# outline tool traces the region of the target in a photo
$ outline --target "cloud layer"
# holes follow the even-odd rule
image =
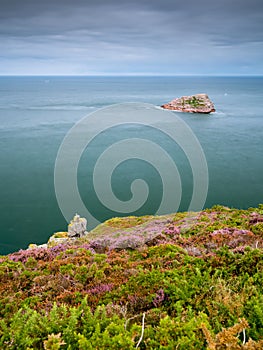
[[[262,15],[263,5],[262,0],[235,0],[231,2],[224,0],[214,2],[206,0],[195,1],[191,0],[180,1],[174,0],[65,0],[58,1],[48,0],[44,1],[34,0],[1,0],[0,17],[0,37],[1,43],[0,74],[112,74],[263,74],[263,26]]]

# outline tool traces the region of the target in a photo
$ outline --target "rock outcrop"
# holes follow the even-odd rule
[[[215,112],[215,108],[213,103],[209,98],[207,94],[198,94],[191,96],[182,96],[181,98],[177,98],[168,103],[161,106],[162,108],[171,110],[175,110],[184,112],[197,113],[203,113],[208,114],[212,112]]]
[[[49,239],[47,243],[39,245],[33,244],[29,244],[28,249],[45,248],[50,248],[59,244],[69,243],[75,240],[75,239],[83,237],[88,234],[87,229],[87,221],[85,218],[81,218],[77,213],[72,220],[70,222],[68,226],[68,231],[63,231],[54,233]]]
[[[68,226],[68,236],[72,238],[75,237],[81,237],[87,234],[88,232],[86,231],[87,227],[87,221],[85,218],[81,218],[78,214],[76,214]]]

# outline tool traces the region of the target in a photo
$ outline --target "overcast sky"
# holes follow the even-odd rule
[[[145,75],[208,74],[212,75],[241,74],[263,74],[263,0],[90,0],[0,0],[0,74],[47,75],[89,75],[103,74],[118,75],[135,74]]]

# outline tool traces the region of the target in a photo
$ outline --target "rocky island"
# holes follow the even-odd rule
[[[182,112],[197,113],[201,113],[208,114],[212,112],[215,112],[215,108],[213,103],[209,98],[207,94],[201,93],[202,94],[198,94],[190,96],[184,96],[175,99],[166,104],[162,105],[161,107],[165,109],[181,111]]]

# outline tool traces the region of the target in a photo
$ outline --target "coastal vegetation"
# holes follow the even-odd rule
[[[193,96],[188,99],[186,99],[182,102],[185,104],[188,104],[192,106],[197,108],[198,107],[203,107],[205,105],[203,100],[199,98],[195,97],[197,96]]]
[[[69,240],[49,247],[36,247],[0,257],[0,349],[44,349],[48,350],[63,349],[163,349],[263,349],[263,204],[256,208],[241,210],[218,206],[200,212],[180,213],[161,216],[114,218],[105,222],[83,237]]]

